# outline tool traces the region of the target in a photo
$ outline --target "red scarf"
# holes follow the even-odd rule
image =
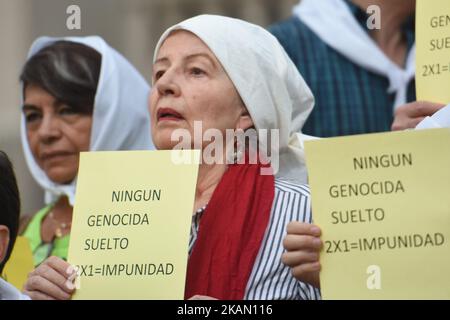
[[[219,183],[201,219],[198,236],[188,263],[185,298],[188,299],[195,295],[203,295],[225,300],[239,300],[244,298],[246,286],[251,273],[267,227],[274,197],[274,175],[260,175],[260,169],[267,166],[259,164],[236,164],[230,166]]]

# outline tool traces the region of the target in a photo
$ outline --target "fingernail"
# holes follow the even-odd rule
[[[321,230],[317,227],[316,226],[312,226],[310,230],[313,235],[320,235]]]

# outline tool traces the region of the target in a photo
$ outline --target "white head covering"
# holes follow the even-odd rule
[[[277,40],[266,30],[256,25],[240,20],[227,17],[211,15],[201,15],[184,21],[166,30],[159,40],[155,50],[154,61],[162,44],[173,30],[183,30],[190,31],[202,40],[210,49],[221,63],[245,104],[257,129],[279,129],[280,142],[279,147],[280,156],[278,177],[298,183],[306,183],[306,169],[303,150],[300,143],[298,134],[311,111],[314,104],[313,95],[295,66]]]
[[[304,23],[319,37],[328,45],[354,63],[370,71],[388,78],[390,83],[388,93],[396,93],[394,108],[407,103],[407,91],[408,85],[415,75],[415,63],[416,49],[415,44],[411,49],[408,55],[405,69],[400,68],[398,65],[388,58],[366,31],[362,29],[355,18],[352,14],[347,4],[342,0],[301,0],[299,4],[294,7],[293,12]]]
[[[93,111],[93,120],[90,145],[90,151],[139,150],[149,150],[154,148],[151,138],[149,113],[147,107],[147,100],[150,88],[147,82],[127,60],[98,36],[74,37],[59,38],[41,37],[34,42],[28,54],[28,59],[42,49],[57,41],[64,40],[84,44],[98,51],[102,57],[101,69]],[[52,182],[38,165],[31,152],[27,139],[25,119],[22,114],[21,125],[21,137],[27,163],[34,178],[45,191],[45,200],[46,204],[54,202],[62,195],[68,196],[70,203],[73,207],[75,198],[76,179],[70,184],[62,185]]]

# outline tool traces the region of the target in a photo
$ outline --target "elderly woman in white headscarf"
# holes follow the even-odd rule
[[[67,255],[75,195],[76,177],[78,169],[79,153],[83,151],[112,150],[146,150],[154,148],[149,133],[150,121],[146,103],[150,89],[146,81],[128,61],[99,37],[89,37],[55,38],[41,37],[34,42],[21,75],[23,91],[22,142],[28,166],[34,178],[45,191],[45,207],[32,217],[21,222],[23,235],[29,239],[33,253],[35,265],[39,264],[51,255],[66,259]]]
[[[219,16],[203,15],[189,19],[170,28],[163,34],[155,49],[153,75],[153,88],[150,98],[150,111],[153,140],[157,149],[177,149],[180,129],[194,138],[188,148],[201,147],[204,162],[200,166],[193,212],[185,295],[187,299],[195,297],[210,297],[220,299],[313,299],[318,297],[318,292],[310,286],[296,280],[281,260],[286,224],[293,220],[311,222],[309,190],[303,183],[306,179],[304,161],[298,134],[314,103],[311,92],[277,40],[261,27],[240,20]],[[57,299],[68,298],[73,291],[63,285],[68,264],[62,261],[53,259],[35,273],[27,283],[27,292],[32,297],[35,292],[43,297]],[[234,161],[229,164],[229,146],[235,143],[224,138],[227,130],[263,132],[264,128],[278,131],[279,141],[271,145],[272,168],[260,150],[250,144],[241,152],[234,152]],[[213,130],[222,134],[200,140],[194,131],[197,123],[201,123],[203,131]],[[220,155],[213,164],[205,159],[213,143]],[[41,275],[50,268],[57,276]],[[274,155],[279,153],[279,163],[274,164]],[[256,161],[250,161],[256,154]]]

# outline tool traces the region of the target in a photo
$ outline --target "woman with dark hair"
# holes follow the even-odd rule
[[[20,198],[16,180],[11,162],[5,153],[0,150],[0,275],[3,271],[3,269],[11,254],[16,238],[18,232],[20,211]],[[27,299],[27,297],[22,295],[19,291],[2,279],[0,277],[0,300],[16,300]]]
[[[150,87],[136,69],[117,52],[98,37],[86,38],[39,38],[33,45],[20,77],[23,87],[22,142],[28,165],[33,176],[45,191],[45,207],[22,225],[23,235],[29,239],[33,253],[35,265],[39,264],[51,255],[66,259],[69,241],[79,159],[79,153],[83,151],[116,150],[151,150],[153,146],[149,133],[149,119],[146,103]]]

